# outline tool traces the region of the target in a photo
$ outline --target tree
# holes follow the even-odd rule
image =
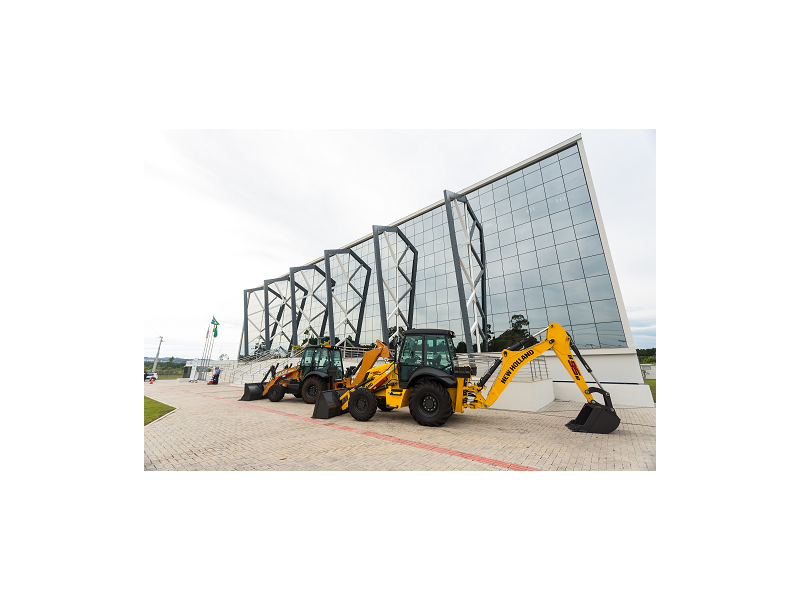
[[[227,354],[224,353],[219,356],[219,360],[229,360],[229,358]]]
[[[512,315],[510,322],[510,328],[498,336],[490,339],[489,344],[489,351],[498,352],[531,335],[528,330],[529,322],[524,315]]]

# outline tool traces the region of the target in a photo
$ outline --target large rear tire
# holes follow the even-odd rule
[[[312,376],[307,378],[303,383],[301,389],[301,395],[305,403],[310,404],[315,404],[318,397],[326,387],[322,379],[316,376]]]
[[[428,380],[415,385],[410,395],[409,402],[410,412],[417,423],[424,426],[442,426],[452,414],[452,401],[446,389],[436,381]]]
[[[373,417],[377,409],[377,399],[372,391],[360,388],[351,392],[349,397],[348,404],[349,411],[352,417],[359,421],[367,421]]]

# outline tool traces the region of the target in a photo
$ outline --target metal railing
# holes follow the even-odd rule
[[[545,357],[540,356],[530,362],[517,373],[515,379],[525,379],[528,372],[532,381],[544,380],[550,378]],[[502,357],[502,353],[498,352],[494,353],[472,353],[472,362],[476,365],[477,371],[477,377],[480,378],[494,363],[497,359]],[[470,366],[470,355],[466,353],[457,355],[458,366]],[[499,372],[499,369],[487,383],[492,382]]]

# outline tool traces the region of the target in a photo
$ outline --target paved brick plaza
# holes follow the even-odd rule
[[[419,427],[406,409],[378,413],[368,422],[358,422],[347,414],[328,420],[311,420],[313,407],[287,393],[282,402],[237,402],[244,390],[221,382],[218,386],[174,381],[160,381],[144,385],[144,395],[179,409],[144,427],[144,470],[255,470],[326,471],[356,470],[409,471],[562,470],[655,470],[656,434],[656,409],[616,407],[622,423],[614,433],[606,435],[573,433],[563,425],[578,414],[582,404],[557,400],[537,413],[496,410],[472,410],[452,416],[442,428]]]

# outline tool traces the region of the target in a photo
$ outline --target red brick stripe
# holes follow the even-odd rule
[[[239,406],[250,408],[297,419],[311,423],[360,434],[387,441],[459,457],[478,462],[494,465],[513,470],[522,471],[539,471],[541,470],[521,465],[492,459],[438,447],[430,445],[358,429],[333,423],[309,418],[249,404],[244,404],[238,401],[180,389],[178,391],[224,401]]]

